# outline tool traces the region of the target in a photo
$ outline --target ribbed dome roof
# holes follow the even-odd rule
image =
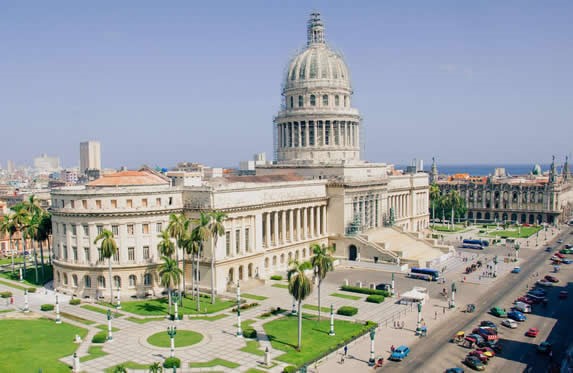
[[[306,82],[315,84],[323,82],[325,85],[344,88],[351,89],[348,68],[341,55],[330,49],[327,45],[324,36],[324,26],[318,13],[313,13],[308,23],[307,30],[308,37],[307,48],[293,58],[289,64],[285,80],[285,89],[304,87]]]

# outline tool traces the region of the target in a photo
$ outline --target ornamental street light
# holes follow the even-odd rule
[[[335,335],[334,326],[334,317],[333,306],[331,303],[330,312],[330,330],[329,334],[330,336],[334,336]]]
[[[240,294],[240,283],[238,280],[237,285],[237,337],[242,337],[241,319],[240,308],[241,303]]]
[[[493,261],[494,265],[493,270],[493,277],[497,277],[497,269],[498,259],[497,254],[495,257],[494,255]]]
[[[455,308],[455,295],[457,291],[457,286],[456,288],[455,282],[452,282],[451,289],[451,297],[450,308]]]
[[[28,293],[28,289],[24,290],[24,307],[23,311],[24,313],[28,313],[29,311],[29,306]]]
[[[395,294],[395,276],[394,272],[392,272],[391,287],[391,296],[393,297]]]
[[[371,344],[370,345],[370,357],[368,363],[369,366],[374,366],[375,364],[374,346],[375,332],[375,328],[372,328],[369,333],[370,337]]]
[[[177,292],[176,291],[172,291],[172,301],[174,305],[174,311],[173,320],[175,321],[179,321],[178,308],[179,297]]]
[[[175,349],[175,345],[174,340],[176,333],[176,326],[172,325],[167,327],[167,334],[169,335],[170,339],[170,357],[172,357],[172,359],[175,355],[174,353]]]
[[[515,252],[515,258],[516,262],[519,260],[518,255],[518,251],[519,253],[520,246],[518,242],[515,242],[514,246]]]
[[[79,355],[78,357],[77,353],[74,353],[73,356],[73,367],[72,372],[74,373],[78,373],[81,371]]]
[[[19,271],[19,281],[22,282],[24,281],[23,276],[22,268],[20,266]]]
[[[421,331],[421,319],[422,303],[420,302],[418,302],[417,306],[418,310],[417,319],[416,334],[419,334]]]
[[[112,324],[111,322],[112,318],[112,314],[110,309],[107,310],[108,329],[108,335],[107,337],[108,341],[112,341],[113,340],[112,329]]]
[[[56,298],[55,302],[56,316],[56,321],[55,319],[56,324],[60,324],[62,323],[60,315],[60,308],[58,296],[58,294],[56,291],[55,298]]]
[[[117,298],[116,309],[120,310],[121,308],[120,290],[120,289],[118,286],[117,291]]]

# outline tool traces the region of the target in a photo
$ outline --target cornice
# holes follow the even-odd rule
[[[142,211],[116,211],[112,212],[110,211],[88,212],[64,212],[55,210],[51,210],[52,216],[67,217],[122,217],[145,216],[168,215],[174,213],[180,213],[184,211],[184,208],[173,208],[169,209]]]

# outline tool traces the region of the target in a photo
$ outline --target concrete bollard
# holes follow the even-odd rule
[[[270,366],[271,364],[271,355],[268,347],[266,347],[265,352],[264,358],[264,362],[265,366]]]

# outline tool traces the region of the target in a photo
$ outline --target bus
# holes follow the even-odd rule
[[[474,249],[483,250],[483,246],[480,244],[467,243],[463,243],[462,246],[462,248],[467,248]]]
[[[475,239],[464,239],[462,242],[462,244],[469,244],[480,245],[484,247],[488,247],[489,245],[489,241],[485,240]]]
[[[440,278],[439,271],[434,269],[424,268],[411,268],[410,274],[423,275],[430,276],[430,280],[432,281],[436,281]]]
[[[411,273],[411,272],[407,274],[407,276],[408,278],[417,279],[428,281],[432,281],[432,276],[430,275],[415,273]]]

